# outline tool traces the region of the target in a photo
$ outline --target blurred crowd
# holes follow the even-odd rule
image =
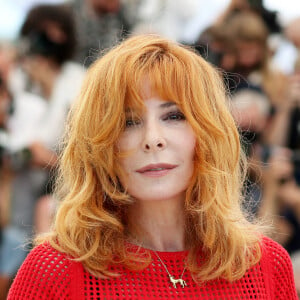
[[[284,246],[292,257],[297,288],[300,292],[300,48],[300,17],[283,26],[279,21],[276,12],[267,10],[261,0],[231,0],[227,8],[210,24],[202,28],[192,25],[191,20],[201,19],[206,14],[205,5],[199,9],[199,0],[74,0],[60,5],[41,4],[31,8],[24,21],[16,41],[8,42],[0,41],[0,300],[4,299],[13,277],[32,246],[30,242],[34,236],[49,231],[55,211],[56,202],[53,192],[55,180],[55,171],[68,110],[79,92],[86,70],[94,60],[127,36],[142,33],[156,33],[192,47],[207,60],[218,68],[224,79],[233,115],[239,128],[242,139],[242,145],[249,160],[249,169],[245,185],[243,206],[250,218],[257,217],[266,223],[268,235]]]

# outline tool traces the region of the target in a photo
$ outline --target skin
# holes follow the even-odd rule
[[[127,112],[126,128],[117,144],[120,151],[130,151],[126,157],[120,159],[120,163],[126,175],[120,177],[121,184],[136,201],[132,206],[129,212],[129,230],[134,241],[147,248],[160,251],[179,251],[184,250],[184,203],[185,195],[194,167],[195,136],[191,127],[175,103],[171,101],[166,101],[156,96],[147,95],[145,99],[145,111],[139,116],[134,112]],[[139,232],[135,232],[134,228],[140,228]],[[169,165],[160,165],[162,163]]]
[[[6,127],[6,123],[8,118],[8,112],[10,103],[10,99],[8,93],[5,88],[1,89],[0,87],[0,126]]]
[[[259,43],[250,41],[239,41],[237,44],[237,48],[238,58],[237,60],[239,65],[249,68],[255,66],[262,61],[263,57],[263,49],[261,45]]]
[[[100,16],[104,14],[113,13],[111,14],[117,13],[120,9],[120,1],[118,0],[86,0],[87,2],[96,14]]]

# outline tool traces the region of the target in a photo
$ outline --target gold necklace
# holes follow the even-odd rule
[[[177,288],[176,284],[179,283],[183,289],[186,285],[187,286],[186,282],[182,278],[186,269],[186,267],[184,267],[184,268],[181,275],[178,279],[175,279],[174,276],[172,276],[168,270],[166,265],[165,264],[159,256],[157,252],[155,251],[153,251],[159,260],[162,264],[166,271],[169,277],[170,282],[174,285],[172,286],[177,289]]]

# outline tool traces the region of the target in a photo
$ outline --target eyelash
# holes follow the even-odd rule
[[[168,114],[163,115],[162,120],[165,121],[173,121],[177,122],[178,121],[182,121],[186,120],[186,119],[184,115],[181,111],[177,110],[176,111],[172,111],[167,113]],[[142,121],[138,118],[127,118],[125,125],[126,128],[128,128],[140,125]]]
[[[172,111],[166,114],[162,119],[165,121],[181,121],[186,120],[185,116],[184,115],[181,111],[177,110],[176,111]]]
[[[125,127],[127,128],[135,126],[137,126],[141,123],[140,119],[138,119],[128,118],[127,120],[126,118]]]

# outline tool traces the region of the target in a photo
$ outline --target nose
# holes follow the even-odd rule
[[[159,127],[158,125],[150,126],[149,125],[145,127],[145,132],[142,146],[144,151],[147,152],[151,152],[160,151],[164,149],[165,149],[166,145],[167,145],[166,140],[164,137],[163,132]]]
[[[163,150],[165,147],[165,143],[164,139],[158,139],[158,140],[151,142],[145,142],[143,146],[143,148],[145,152],[149,152]]]

